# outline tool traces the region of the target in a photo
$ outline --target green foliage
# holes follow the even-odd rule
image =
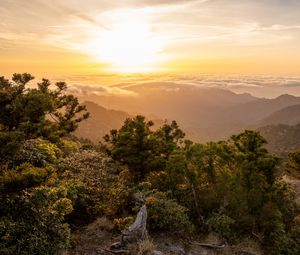
[[[170,155],[164,170],[151,173],[147,179],[153,187],[164,192],[168,191],[177,202],[189,209],[190,216],[197,225],[199,230],[204,230],[204,222],[208,224],[208,230],[216,232],[228,240],[233,240],[237,237],[250,236],[260,236],[266,248],[271,247],[276,247],[284,253],[286,249],[281,247],[288,247],[282,242],[293,243],[294,249],[298,249],[295,244],[296,240],[292,238],[282,238],[283,235],[288,236],[292,227],[296,224],[294,219],[299,211],[295,198],[289,187],[280,181],[280,159],[268,153],[264,146],[266,141],[257,132],[248,130],[236,136],[225,142],[198,144],[187,143],[185,147],[174,150]],[[211,216],[216,214],[220,216]]]
[[[228,240],[233,240],[235,237],[235,233],[233,227],[235,220],[226,215],[217,215],[219,216],[214,216],[208,219],[206,223],[207,223],[209,230],[210,231],[216,233],[220,236],[223,237]]]
[[[72,210],[71,201],[58,195],[56,191],[45,187],[41,187],[35,189],[28,193],[23,194],[19,196],[1,201],[1,212],[0,223],[1,227],[0,234],[1,238],[0,245],[0,253],[3,254],[56,254],[59,250],[68,246],[70,233],[67,225],[62,223],[63,216]]]
[[[188,212],[187,208],[183,207],[174,200],[168,198],[166,194],[161,192],[153,192],[151,195],[151,193],[146,196],[146,204],[148,209],[149,215],[149,226],[152,230],[159,231],[169,231],[173,233],[189,233],[193,230],[193,226],[188,217]]]
[[[56,163],[58,159],[62,154],[61,150],[54,144],[46,140],[44,140],[39,138],[37,139],[32,139],[24,141],[15,157],[15,163],[20,164],[24,162],[28,162],[35,166],[40,167],[44,166],[47,164],[54,164]]]
[[[38,168],[33,166],[28,163],[24,163],[13,170],[5,170],[0,177],[0,190],[6,190],[4,191],[10,190],[12,191],[21,190],[25,188],[32,187],[39,185],[48,181],[52,178],[55,173],[54,169],[50,167],[42,168]]]
[[[173,150],[177,149],[182,140],[184,134],[178,127],[177,123],[174,120],[171,125],[165,124],[155,132],[151,130],[153,123],[152,121],[146,121],[144,117],[139,115],[131,119],[130,118],[126,119],[123,126],[118,130],[113,130],[107,135],[104,138],[107,144],[107,149],[112,157],[112,158],[125,165],[127,165],[131,173],[136,181],[140,181],[144,179],[149,172],[162,169],[165,167],[166,162]]]
[[[0,223],[1,227],[0,234],[0,253],[9,255],[18,254],[55,254],[63,248],[68,246],[70,235],[70,231],[67,225],[63,222],[64,216],[72,211],[72,201],[67,198],[67,190],[62,187],[57,187],[53,186],[56,181],[54,169],[49,167],[43,168],[38,168],[26,163],[12,170],[5,170],[0,177],[0,189],[1,193],[0,200]]]
[[[86,111],[85,106],[80,105],[77,98],[71,95],[66,94],[67,85],[62,82],[55,83],[56,90],[50,90],[50,80],[43,79],[42,82],[37,84],[37,88],[26,88],[28,82],[35,78],[29,74],[25,73],[23,74],[13,74],[12,82],[0,76],[0,140],[1,144],[8,144],[10,145],[0,150],[0,160],[3,161],[10,159],[9,155],[13,155],[17,152],[20,145],[24,140],[42,137],[54,141],[67,134],[74,131],[77,127],[79,122],[87,118],[89,114],[84,112]]]
[[[287,167],[288,171],[293,173],[297,176],[299,176],[300,172],[300,151],[298,150],[299,151],[294,151],[289,153],[288,155],[289,161],[288,159]]]
[[[22,132],[16,131],[12,132],[8,131],[1,131],[1,123],[0,125],[0,144],[3,146],[0,146],[0,164],[3,163],[8,162],[15,157],[15,155],[20,148],[21,146],[21,142],[24,138],[24,136]]]
[[[150,164],[152,158],[150,134],[151,134],[150,127],[154,125],[152,121],[146,122],[145,117],[141,116],[137,116],[133,119],[126,119],[123,126],[118,130],[112,130],[110,134],[104,137],[107,143],[111,144],[110,152],[111,156],[116,160],[128,166],[128,167],[132,172],[136,180],[140,180],[144,178],[148,169],[147,168],[148,164]]]
[[[71,154],[62,160],[60,167],[62,173],[61,178],[65,180],[76,179],[85,185],[87,194],[84,210],[91,216],[102,215],[103,213],[109,216],[111,216],[122,210],[127,203],[128,196],[130,191],[128,175],[126,169],[115,164],[112,160],[102,153],[94,150],[83,150],[79,152]]]
[[[62,154],[73,150],[69,144],[63,142],[59,143],[60,138],[75,130],[79,122],[88,117],[84,106],[79,105],[77,98],[66,94],[66,84],[61,82],[55,83],[55,89],[51,90],[49,81],[45,79],[34,88],[28,88],[27,84],[35,78],[26,74],[14,74],[11,81],[0,76],[0,141],[2,145],[0,151],[0,254],[58,254],[60,250],[67,247],[70,239],[70,230],[65,221],[65,216],[72,212],[73,206],[82,196],[84,185],[73,180],[63,183],[57,177],[57,170]],[[61,149],[53,142],[62,144]]]
[[[70,155],[71,153],[75,153],[79,152],[80,146],[81,145],[77,142],[73,141],[69,139],[62,139],[64,138],[60,139],[58,145],[59,149],[63,152],[64,155]]]
[[[129,217],[119,218],[115,218],[113,221],[115,231],[116,230],[120,232],[121,231],[127,228],[131,224],[134,222],[134,218],[131,216],[127,216]]]

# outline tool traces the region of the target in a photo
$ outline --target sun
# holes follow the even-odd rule
[[[87,48],[90,52],[97,60],[107,64],[109,70],[123,73],[144,72],[152,71],[158,68],[158,65],[162,57],[161,54],[164,43],[163,39],[151,31],[151,26],[145,22],[138,20],[123,20],[104,30],[99,33],[95,32],[87,46]]]
[[[161,48],[161,45],[159,41],[151,36],[148,26],[145,24],[139,24],[130,22],[132,23],[120,24],[114,28],[105,35],[104,40],[101,47],[101,56],[103,60],[108,62],[118,69],[126,71],[126,70],[136,70],[142,68],[146,68],[155,65],[155,62],[158,61],[158,54]]]

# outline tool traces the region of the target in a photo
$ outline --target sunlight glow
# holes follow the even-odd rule
[[[150,26],[148,23],[136,17],[124,18],[120,18],[117,23],[112,25],[109,29],[91,32],[91,39],[85,47],[86,51],[99,61],[109,64],[108,65],[109,70],[123,73],[148,72],[158,69],[158,65],[161,60],[161,52],[165,43],[163,39],[156,34],[152,33]]]

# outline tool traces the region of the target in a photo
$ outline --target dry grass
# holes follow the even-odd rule
[[[91,254],[97,254],[97,249],[104,248],[109,248],[110,244],[118,240],[113,240],[113,235],[112,233],[113,225],[111,221],[104,217],[98,219],[86,226],[79,229],[73,234],[74,241],[74,247],[69,249],[65,254],[66,255]]]
[[[217,253],[215,254],[230,255],[239,255],[243,254],[252,255],[262,255],[263,253],[258,243],[255,242],[250,240],[245,240],[237,245],[231,246],[228,247]]]
[[[138,245],[138,251],[137,255],[148,255],[152,254],[156,247],[151,238],[147,237],[145,240],[141,241]]]

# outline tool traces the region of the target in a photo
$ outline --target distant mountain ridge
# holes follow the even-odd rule
[[[278,97],[273,99],[260,98],[240,105],[233,114],[237,117],[236,118],[244,120],[244,124],[245,123],[250,125],[257,124],[267,117],[271,114],[279,110],[292,105],[300,104],[300,97],[289,95],[282,95]]]
[[[130,114],[123,111],[114,110],[105,108],[93,102],[89,101],[82,102],[86,107],[89,113],[90,113],[90,117],[86,120],[80,123],[79,127],[73,134],[81,138],[85,138],[97,143],[102,140],[104,135],[108,134],[112,129],[119,129],[123,124],[126,119],[135,116]],[[155,116],[147,116],[147,118],[153,120],[155,123],[154,128],[163,124],[164,120],[160,119]]]
[[[131,116],[127,113],[122,111],[112,110],[107,109],[93,102],[87,101],[82,103],[86,105],[87,109],[90,114],[90,118],[81,123],[78,128],[74,133],[76,135],[82,138],[86,138],[94,142],[97,142],[101,140],[105,134],[109,133],[110,130],[121,127],[123,123],[126,118]]]
[[[279,110],[273,113],[259,123],[260,126],[273,125],[283,124],[290,125],[295,125],[300,123],[300,104],[296,104],[296,105],[289,106]]]
[[[273,99],[259,98],[246,94],[237,94],[228,90],[211,87],[211,88],[188,85],[166,82],[153,82],[136,85],[134,84],[128,85],[128,84],[121,86],[122,90],[126,90],[131,93],[122,95],[114,94],[108,94],[102,95],[98,93],[93,93],[76,95],[83,101],[86,100],[94,102],[104,107],[98,109],[90,106],[93,110],[91,118],[96,117],[99,121],[94,120],[88,123],[95,121],[88,129],[86,126],[84,131],[87,135],[90,129],[98,129],[100,133],[106,133],[100,129],[107,131],[111,127],[115,128],[120,127],[126,117],[134,115],[138,113],[147,116],[158,116],[158,119],[176,120],[180,126],[187,134],[187,138],[201,142],[213,140],[227,139],[231,135],[242,131],[245,129],[255,129],[262,126],[272,124],[296,124],[297,120],[298,105],[300,105],[300,97],[288,95],[282,95]],[[116,109],[119,111],[105,110],[110,109]],[[98,122],[104,122],[100,125]]]
[[[278,154],[282,156],[286,157],[288,153],[289,152],[293,150],[300,149],[300,124],[294,125],[293,126],[280,124],[281,125],[270,125],[259,128],[258,130],[266,139],[268,143],[266,146],[271,152]]]

